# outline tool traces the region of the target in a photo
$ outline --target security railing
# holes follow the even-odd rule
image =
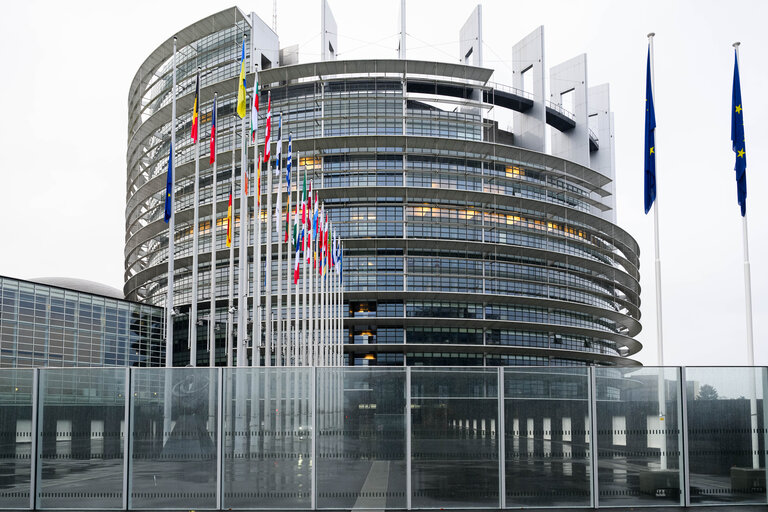
[[[567,110],[560,104],[547,100],[546,102],[546,106],[552,109],[575,122],[575,114]]]
[[[768,382],[766,368],[448,367],[274,368],[61,368],[0,370],[0,509],[404,509],[562,507],[611,507],[767,504],[765,478],[766,441],[764,395]]]

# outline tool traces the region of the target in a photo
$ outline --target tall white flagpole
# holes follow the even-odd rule
[[[172,107],[171,138],[171,167],[170,171],[172,174],[171,179],[172,183],[171,190],[171,211],[168,226],[168,265],[166,312],[166,367],[173,367],[173,334],[174,300],[173,292],[174,286],[175,229],[175,181],[176,163],[175,154],[176,114],[176,53],[177,37],[173,38],[173,58]]]
[[[294,223],[295,231],[294,236],[296,251],[295,257],[298,259],[294,264],[294,268],[298,268],[300,272],[301,264],[300,236],[301,232],[300,217],[300,197],[299,193],[300,173],[300,153],[297,151],[296,166],[296,183],[295,204],[296,206]],[[294,366],[300,366],[300,348],[301,330],[300,307],[300,285],[299,287],[300,274],[299,279],[294,283],[295,303],[295,309],[294,320],[295,328],[293,356]]]
[[[215,333],[216,311],[216,263],[217,239],[216,235],[217,223],[217,159],[215,158],[217,150],[217,135],[214,131],[214,137],[212,150],[214,158],[212,172],[212,195],[211,204],[212,208],[211,221],[211,239],[210,304],[208,328],[208,337],[209,367],[215,367]],[[217,103],[217,94],[214,92],[214,109],[215,111]],[[214,111],[212,120],[215,123],[216,112]]]
[[[289,133],[289,140],[286,171],[286,186],[287,190],[286,211],[287,223],[285,227],[285,231],[288,236],[286,244],[286,272],[285,276],[286,292],[286,328],[285,330],[286,336],[285,366],[291,366],[291,357],[293,348],[292,337],[292,294],[291,290],[292,278],[292,253],[291,242],[292,238],[291,233],[291,188],[287,181],[288,173],[288,169],[292,167],[292,151],[291,136]]]
[[[747,216],[745,211],[742,217],[744,261],[745,295],[747,331],[748,366],[754,366],[754,351],[753,332],[752,309],[751,286],[751,277],[749,253],[748,235]],[[740,71],[740,61],[739,50],[740,42],[735,42],[733,46],[735,50],[735,57]]]
[[[752,454],[753,468],[760,468],[759,454],[758,425],[756,395],[756,384],[755,380],[759,378],[754,369],[754,352],[753,331],[752,308],[751,285],[751,277],[749,253],[748,234],[747,215],[745,209],[742,221],[744,264],[745,295],[745,299],[747,338],[747,350],[748,366],[751,367],[750,372],[750,384],[751,388],[750,403],[751,426],[752,436]],[[740,42],[735,42],[733,46],[735,50],[735,56],[739,71],[741,71],[739,51]]]
[[[334,274],[335,270],[334,266],[328,265],[328,366],[336,366],[336,293],[335,278]],[[330,240],[331,264],[334,260],[333,248],[334,246],[333,235],[333,229],[329,232],[328,239]]]
[[[340,303],[341,308],[339,321],[340,351],[340,365],[344,365],[344,342],[346,338],[344,335],[344,299],[343,276],[343,244],[340,238],[339,243],[340,243],[339,254],[339,261],[340,265],[339,270]]]
[[[248,254],[247,250],[248,242],[248,228],[249,224],[248,217],[248,199],[246,191],[248,181],[247,168],[246,117],[241,118],[241,173],[240,226],[238,301],[238,325],[237,348],[237,367],[247,366],[247,326],[249,313],[248,300],[249,287],[248,282]]]
[[[311,240],[309,249],[310,253],[309,276],[309,318],[308,341],[309,366],[317,366],[317,355],[316,351],[317,341],[317,329],[316,322],[317,312],[316,310],[317,304],[315,292],[316,288],[316,259],[315,255],[316,247],[316,241],[317,237],[314,229],[312,229],[313,236]],[[314,215],[313,217],[313,227],[314,225]]]
[[[265,272],[266,276],[265,297],[265,366],[272,366],[272,333],[273,329],[272,320],[272,239],[271,230],[273,181],[272,178],[272,160],[271,155],[267,160],[267,186],[266,191],[267,201],[265,225],[266,253]],[[268,147],[264,149],[266,155]]]
[[[261,247],[262,230],[261,209],[261,181],[262,161],[256,140],[258,136],[258,106],[260,101],[258,87],[258,65],[255,63],[255,71],[252,108],[251,112],[252,128],[253,157],[255,162],[254,171],[256,187],[254,193],[254,247],[253,276],[254,285],[253,308],[254,319],[253,323],[252,358],[251,362],[252,366],[257,367],[261,365],[262,316],[261,296],[262,292],[261,269],[262,252]]]
[[[230,188],[230,192],[232,196],[232,208],[230,229],[231,237],[229,250],[228,295],[227,326],[226,346],[227,366],[231,367],[233,363],[232,343],[234,320],[234,273],[235,219],[234,197],[236,188],[235,165],[235,161],[237,130],[237,125],[233,122],[232,134],[231,173]]]
[[[326,222],[324,225],[323,241],[322,264],[323,272],[321,276],[321,326],[322,366],[328,366],[328,361],[327,357],[328,353],[327,334],[328,300],[327,283],[327,242],[326,244],[327,237],[326,235],[328,227]]]
[[[341,366],[340,359],[341,350],[340,343],[341,338],[340,333],[340,323],[341,307],[340,294],[339,271],[338,265],[340,265],[339,254],[340,242],[337,234],[336,240],[334,257],[336,266],[336,273],[334,282],[336,290],[335,299],[336,297],[335,332],[334,345],[336,348],[336,366]]]
[[[279,128],[276,155],[276,173],[277,177],[275,219],[275,226],[277,237],[277,248],[278,252],[277,267],[276,314],[276,339],[275,366],[283,366],[282,352],[283,348],[282,309],[282,285],[283,281],[282,264],[283,241],[282,238],[282,188],[282,143],[281,126],[282,114],[280,114]]]
[[[308,366],[310,363],[308,346],[309,348],[309,303],[308,286],[309,274],[308,275],[309,264],[307,259],[310,254],[308,247],[308,243],[311,239],[311,230],[307,228],[307,217],[304,218],[305,236],[310,237],[305,242],[302,253],[303,279],[302,289],[304,314],[303,319],[302,346],[303,353],[302,362],[303,366]],[[306,216],[310,214],[308,206],[312,201],[306,196],[305,201]],[[311,196],[311,184],[310,189],[307,196]]]
[[[166,312],[166,350],[165,355],[167,368],[173,367],[173,332],[174,306],[174,269],[175,247],[175,185],[176,161],[175,157],[176,111],[176,61],[177,37],[173,37],[173,54],[172,59],[173,65],[172,92],[172,109],[170,159],[170,169],[169,169],[171,185],[170,214],[168,226],[168,265]],[[163,442],[165,444],[169,438],[172,412],[171,387],[172,371],[166,371],[164,378]]]
[[[655,267],[656,303],[657,325],[658,374],[657,391],[660,422],[666,422],[666,383],[664,367],[662,313],[661,268],[659,242],[659,213],[658,158],[656,130],[654,128],[654,157],[656,161],[656,194],[653,207],[654,211],[654,233]],[[651,89],[655,112],[656,101],[654,62],[654,51],[653,38],[656,33],[648,33],[651,81]],[[668,466],[667,455],[666,423],[662,423],[660,445],[660,465],[662,470],[666,470]]]
[[[658,175],[658,148],[656,133],[654,135],[654,153],[656,161],[656,196],[654,200],[654,236],[655,258],[655,280],[656,290],[657,338],[658,366],[664,366],[663,349],[662,308],[661,285],[661,270],[659,240],[659,198]],[[653,39],[655,33],[648,33],[650,53],[651,86],[655,109],[656,100],[655,85],[654,60],[654,48]]]
[[[259,184],[261,173],[262,162],[260,152],[256,159],[257,148],[257,144],[254,144],[254,157],[257,162],[255,172],[256,176],[255,205],[255,212],[254,217],[255,229],[254,246],[255,256],[253,266],[254,294],[254,318],[252,350],[252,366],[260,367],[260,349],[262,337],[262,314],[261,297],[262,293],[261,268],[262,251],[261,248],[262,224],[261,217],[261,190]]]
[[[199,244],[199,162],[200,156],[199,143],[200,121],[200,108],[199,85],[201,67],[198,65],[197,82],[197,96],[194,100],[198,103],[192,108],[197,110],[197,128],[198,132],[195,139],[195,170],[193,190],[194,190],[193,205],[193,235],[192,264],[192,281],[191,302],[190,325],[188,336],[188,347],[190,351],[190,366],[194,367],[197,365],[198,289],[198,276],[199,258],[198,254]]]

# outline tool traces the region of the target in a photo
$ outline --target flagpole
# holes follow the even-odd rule
[[[749,255],[748,230],[746,208],[743,208],[742,222],[744,263],[745,297],[746,320],[747,336],[747,350],[748,366],[752,367],[751,371],[750,382],[751,389],[750,402],[751,427],[752,435],[752,454],[753,468],[759,468],[760,464],[758,450],[759,443],[758,438],[758,425],[756,395],[756,378],[754,366],[754,352],[753,331],[752,308],[751,285],[751,276]],[[735,42],[733,45],[735,51],[736,65],[740,70],[740,61],[739,50],[740,42]],[[740,87],[740,81],[738,85]]]
[[[282,247],[282,191],[281,187],[282,169],[282,114],[280,114],[279,126],[276,155],[276,173],[278,177],[276,191],[275,225],[277,238],[277,249],[278,253],[277,266],[276,315],[276,343],[275,366],[282,366],[283,362],[282,355],[283,341],[282,337],[283,333],[282,324]]]
[[[744,261],[745,295],[747,331],[748,366],[754,366],[753,322],[752,317],[751,279],[748,238],[748,231],[746,210],[745,209],[742,217]],[[732,46],[734,47],[737,64],[740,69],[739,47],[741,42],[735,42]]]
[[[286,272],[285,276],[286,294],[286,350],[284,363],[287,367],[291,365],[292,344],[292,331],[291,326],[292,314],[291,309],[292,305],[291,282],[292,267],[291,266],[292,259],[291,254],[290,232],[291,206],[291,189],[289,181],[288,183],[290,169],[292,165],[292,156],[291,137],[289,133],[289,140],[286,173],[286,185],[287,191],[286,214],[287,222],[285,227],[285,231],[288,236],[286,243]]]
[[[238,301],[238,325],[237,348],[237,367],[247,366],[247,347],[246,340],[249,309],[248,304],[248,295],[249,289],[247,277],[248,257],[247,251],[248,235],[248,202],[246,191],[248,178],[247,171],[246,120],[244,115],[241,119],[241,176],[240,227]]]
[[[260,181],[262,163],[261,158],[261,154],[258,154],[256,174],[257,183],[254,220],[255,226],[254,248],[256,255],[254,259],[253,270],[254,290],[254,338],[252,344],[252,366],[257,367],[261,365],[260,357],[261,358],[262,320],[261,294],[262,290],[261,282],[261,261],[262,257],[261,244],[261,237],[262,233],[261,224],[261,192]],[[256,159],[257,145],[254,143],[254,156]]]
[[[262,162],[256,141],[258,134],[258,111],[259,107],[258,64],[254,62],[254,74],[253,103],[251,112],[252,138],[254,162],[257,162],[255,172],[257,185],[254,204],[255,208],[254,221],[254,247],[255,255],[253,267],[254,293],[254,316],[252,350],[252,366],[257,367],[261,365],[262,316],[261,296],[262,292],[261,267],[262,252],[261,247],[262,230],[261,221],[261,181]]]
[[[309,278],[308,286],[309,288],[309,319],[308,342],[309,366],[317,366],[316,357],[316,299],[315,295],[316,261],[315,253],[316,247],[316,239],[314,215],[313,213],[311,230],[312,236],[310,241],[309,252],[310,261],[308,270]]]
[[[215,367],[215,332],[216,310],[216,253],[217,249],[216,244],[217,239],[216,235],[217,223],[217,161],[216,156],[217,148],[216,131],[215,122],[217,99],[217,93],[214,93],[214,110],[212,120],[214,124],[212,135],[214,137],[211,150],[213,154],[212,183],[212,191],[211,238],[210,305],[208,329],[208,337],[209,367]]]
[[[197,362],[197,334],[198,306],[197,302],[198,290],[198,272],[199,260],[198,256],[199,236],[199,132],[199,113],[200,109],[199,86],[200,73],[201,67],[198,65],[197,84],[197,91],[195,99],[196,105],[193,106],[193,115],[197,114],[197,128],[198,134],[195,135],[195,170],[193,190],[194,190],[193,203],[193,235],[192,264],[192,282],[190,324],[190,329],[188,335],[188,346],[190,353],[190,366],[195,367]]]
[[[657,340],[658,366],[664,366],[663,348],[662,309],[661,286],[661,268],[659,242],[659,197],[658,176],[656,179],[656,195],[654,201],[654,234],[655,260],[655,282],[656,290]],[[653,41],[654,33],[649,33],[648,36],[650,52],[651,86],[653,97],[655,97],[654,48]],[[657,144],[654,142],[654,155],[658,163],[658,157]]]
[[[296,208],[294,220],[294,232],[293,236],[296,253],[295,255],[296,259],[294,266],[294,332],[292,356],[293,362],[293,366],[299,366],[300,328],[301,323],[300,316],[300,297],[299,293],[300,289],[299,283],[300,275],[295,271],[300,268],[301,261],[299,220],[299,213],[300,201],[299,197],[300,159],[300,155],[297,151],[296,166],[296,189],[295,202]]]
[[[305,197],[305,214],[304,221],[305,236],[310,237],[305,240],[303,248],[303,262],[302,260],[304,282],[302,288],[304,315],[304,325],[302,337],[302,344],[303,356],[302,361],[304,366],[309,366],[310,362],[309,357],[309,313],[310,315],[309,305],[308,284],[309,276],[308,272],[309,266],[308,258],[311,254],[309,250],[311,239],[311,229],[308,229],[308,223],[310,212],[308,206],[311,202],[311,184],[310,191],[307,197]],[[306,166],[305,168],[305,180],[306,178]]]
[[[173,346],[174,292],[175,227],[175,183],[174,174],[176,169],[175,150],[176,118],[176,67],[177,37],[174,35],[173,42],[172,101],[171,141],[169,165],[170,197],[170,215],[168,219],[168,265],[166,312],[166,341],[165,364],[167,368],[173,368]],[[166,371],[164,378],[164,398],[163,425],[163,447],[170,436],[171,416],[172,412],[171,387],[172,371]]]
[[[171,212],[168,227],[168,268],[166,310],[166,367],[173,367],[173,333],[174,299],[173,293],[174,283],[175,232],[175,180],[172,173],[171,179],[172,183],[171,190]],[[176,168],[175,154],[176,112],[176,51],[177,39],[174,35],[173,42],[173,62],[172,105],[171,142],[171,168],[169,172],[174,173]]]
[[[658,173],[656,173],[656,185],[654,203],[654,237],[655,261],[656,309],[657,320],[656,324],[657,330],[658,373],[657,394],[660,422],[665,421],[666,395],[666,387],[664,370],[663,343],[662,312],[661,269],[659,242],[659,200]],[[651,86],[652,95],[655,104],[655,96],[654,50],[653,41],[654,33],[648,33],[650,62]],[[666,428],[661,428],[660,466],[662,470],[667,470],[666,435]],[[654,127],[654,157],[658,163],[657,141]]]
[[[328,366],[327,325],[328,308],[327,277],[327,237],[326,235],[328,227],[326,221],[323,225],[324,231],[323,236],[322,267],[323,271],[321,277],[321,336],[322,356],[321,358],[322,366]]]
[[[235,218],[234,211],[232,211],[229,227],[230,235],[231,239],[229,248],[228,297],[227,322],[226,350],[227,360],[227,367],[233,366],[232,342],[234,319],[234,244],[234,230]],[[235,175],[235,160],[237,129],[237,124],[233,122],[232,133],[231,175],[230,184],[230,193],[233,199],[232,210],[234,210],[234,194],[236,182]]]
[[[339,275],[340,297],[341,312],[340,313],[340,348],[341,352],[340,357],[340,365],[343,365],[344,361],[344,357],[343,347],[345,339],[344,334],[344,304],[343,300],[344,295],[343,280],[343,244],[340,238],[339,261]]]
[[[271,360],[272,342],[272,244],[271,227],[272,205],[272,161],[271,156],[267,160],[267,201],[265,231],[266,246],[265,263],[266,282],[265,289],[265,366],[272,366]],[[265,148],[265,158],[267,153],[268,148]]]

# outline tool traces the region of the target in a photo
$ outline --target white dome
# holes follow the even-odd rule
[[[30,279],[32,282],[70,289],[87,293],[99,295],[121,300],[125,299],[122,291],[116,288],[100,283],[84,279],[63,277],[44,277]]]

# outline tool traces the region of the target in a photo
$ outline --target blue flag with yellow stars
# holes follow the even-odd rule
[[[167,224],[171,218],[172,212],[172,202],[173,182],[174,184],[173,176],[172,161],[173,153],[173,149],[171,144],[169,155],[167,174],[167,181],[165,203],[165,210],[164,219]]]
[[[741,215],[745,217],[746,209],[746,198],[747,194],[746,179],[746,163],[745,142],[743,118],[743,112],[740,88],[740,82],[738,66],[738,57],[735,58],[731,112],[732,116],[731,123],[731,132],[732,148],[736,155],[734,168],[736,173],[738,202],[741,208]]]
[[[656,125],[651,78],[650,49],[649,45],[647,64],[646,95],[645,129],[644,170],[644,205],[646,215],[650,210],[656,197],[656,170],[655,147],[655,129]]]

